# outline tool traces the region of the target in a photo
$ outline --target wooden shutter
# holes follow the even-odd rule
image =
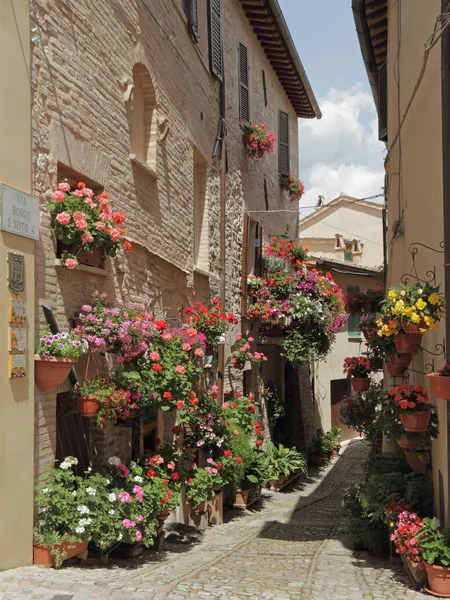
[[[219,80],[223,81],[223,47],[222,36],[221,13],[221,0],[210,0],[210,53],[211,71]]]
[[[199,39],[198,9],[197,0],[187,0],[188,4],[188,14],[189,30],[192,38],[195,43],[198,43]]]
[[[239,119],[241,124],[248,127],[250,126],[249,90],[248,52],[247,46],[239,42]]]
[[[249,241],[250,227],[250,218],[248,214],[244,213],[243,231],[242,250],[242,268],[241,291],[241,315],[245,316],[247,309],[247,302],[248,298],[247,291],[248,262]]]
[[[388,107],[387,84],[387,69],[386,63],[378,68],[378,95],[379,105],[378,110],[379,132],[379,141],[387,141],[388,137]]]
[[[268,101],[267,92],[266,77],[265,72],[266,71],[262,70],[262,79],[264,98],[264,103],[265,107],[267,107]]]
[[[278,137],[278,149],[279,155],[278,159],[279,165],[279,175],[287,177],[290,175],[290,167],[289,144],[289,113],[279,110]]]
[[[262,272],[262,265],[263,243],[263,231],[261,226],[259,222],[256,224],[255,247],[255,276],[261,276]]]

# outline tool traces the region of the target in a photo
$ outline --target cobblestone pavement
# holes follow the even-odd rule
[[[408,579],[401,565],[363,553],[353,553],[346,535],[347,518],[341,507],[342,492],[346,485],[359,480],[366,449],[362,442],[356,441],[345,448],[342,456],[334,460],[332,466],[321,472],[317,470],[290,492],[274,493],[265,492],[259,507],[244,513],[233,511],[224,525],[209,528],[200,544],[167,544],[164,552],[147,552],[139,558],[98,568],[81,568],[73,563],[60,570],[27,567],[0,573],[0,600],[176,600],[417,600],[429,597],[410,588]]]

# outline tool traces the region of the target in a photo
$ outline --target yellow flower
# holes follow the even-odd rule
[[[410,316],[410,320],[414,323],[419,323],[421,320],[421,318],[419,314],[418,313],[414,313]]]
[[[431,329],[435,329],[436,327],[436,323],[434,319],[430,316],[424,316],[424,320],[427,326]]]
[[[426,307],[427,303],[422,299],[418,299],[415,304],[415,305],[419,310],[423,310]]]
[[[389,290],[388,295],[388,297],[392,300],[396,300],[397,298],[397,292],[396,294],[395,290]]]
[[[428,300],[430,304],[435,305],[439,304],[440,302],[440,298],[438,294],[436,293],[432,293],[429,297],[429,299]]]
[[[404,310],[404,315],[409,318],[415,313],[415,307],[410,307],[412,306],[408,307]]]
[[[395,303],[394,308],[395,310],[399,312],[400,312],[404,309],[405,305],[404,301],[403,300],[399,300]]]
[[[377,326],[380,328],[382,326],[383,322],[381,318],[379,318],[376,322]]]

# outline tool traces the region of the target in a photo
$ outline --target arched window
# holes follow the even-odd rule
[[[154,87],[149,73],[146,67],[142,64],[138,63],[133,67],[133,103],[132,124],[131,157],[144,164],[154,170],[156,169],[157,147],[157,121],[156,98]]]

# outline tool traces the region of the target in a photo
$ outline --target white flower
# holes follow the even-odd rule
[[[130,468],[132,469],[136,467],[137,465],[137,463],[133,461],[131,461],[130,464]]]
[[[43,494],[45,494],[49,493],[49,488],[43,488],[42,491]]]
[[[90,518],[86,518],[84,519],[80,519],[79,522],[79,526],[88,526],[92,524],[92,519]]]
[[[88,467],[87,471],[90,472],[92,471],[92,468],[90,467]]]
[[[46,521],[44,520],[40,520],[39,522],[39,526],[41,526],[41,527],[46,525]]]
[[[77,495],[77,491],[75,490],[73,491],[72,492],[72,496],[76,496]]]
[[[143,478],[140,476],[135,476],[133,480],[135,481],[133,482],[141,483],[143,482]]]
[[[118,541],[122,540],[123,536],[123,534],[121,533],[119,534],[117,540],[118,538]]]
[[[94,488],[90,487],[88,487],[87,489],[86,487],[86,492],[88,495],[95,496],[96,494],[96,490]]]
[[[74,465],[78,465],[78,460],[76,457],[72,456],[67,456],[69,457],[66,457],[64,462],[71,466]]]
[[[47,507],[42,507],[39,509],[39,513],[45,513],[47,511]]]
[[[121,465],[121,460],[119,457],[115,456],[108,458],[108,463],[113,466],[118,466],[120,463]]]
[[[69,336],[68,335],[66,332],[62,332],[60,335],[60,337],[63,339],[65,339]]]
[[[114,515],[115,514],[115,510],[112,509],[108,511],[109,516],[110,515]]]
[[[111,480],[107,479],[105,480],[107,485],[111,484],[110,483],[110,481]]]
[[[88,514],[90,512],[88,507],[84,505],[79,505],[77,508],[78,512],[80,512],[80,514]]]
[[[66,470],[69,469],[70,465],[70,464],[65,461],[63,461],[60,465],[60,469]]]
[[[81,534],[85,532],[85,528],[83,527],[77,527],[75,530],[76,533]]]
[[[116,495],[114,493],[110,493],[108,497],[108,499],[111,503],[112,502],[116,501]]]

